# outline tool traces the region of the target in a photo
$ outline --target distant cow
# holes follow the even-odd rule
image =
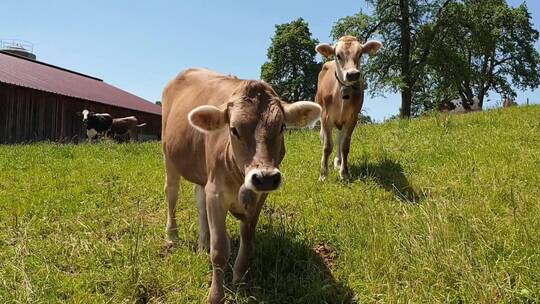
[[[285,154],[284,139],[286,127],[303,127],[319,119],[321,108],[313,102],[284,103],[270,86],[263,81],[246,80],[230,77],[204,69],[189,69],[179,75],[168,84],[163,93],[162,141],[166,172],[165,192],[168,203],[167,235],[170,243],[178,243],[176,212],[180,178],[183,177],[194,184],[199,214],[199,249],[210,249],[210,256],[213,267],[212,281],[208,298],[208,303],[222,303],[224,299],[224,270],[227,266],[230,254],[230,247],[226,224],[226,218],[228,211],[240,221],[240,246],[233,270],[233,281],[237,282],[244,276],[248,263],[248,258],[260,212],[267,195],[280,187],[282,180],[279,166]]]
[[[328,172],[328,160],[333,148],[332,131],[334,127],[338,130],[337,134],[338,150],[337,156],[334,160],[334,168],[340,168],[340,175],[342,179],[349,179],[348,158],[352,133],[357,123],[364,99],[364,85],[361,75],[361,58],[363,54],[375,54],[383,45],[377,41],[369,41],[364,44],[360,43],[354,36],[344,36],[333,46],[326,44],[319,44],[315,50],[327,58],[335,57],[335,59],[325,63],[318,77],[318,86],[316,96],[316,102],[322,107],[321,124],[321,139],[323,143],[323,153],[320,172],[320,180],[326,179]]]
[[[107,113],[95,113],[85,109],[81,114],[83,118],[83,124],[86,125],[88,139],[95,139],[99,136],[104,136],[108,134],[115,136],[129,135],[128,136],[130,140],[138,140],[138,128],[145,126],[147,123],[138,124],[138,120],[135,116],[131,116],[122,118],[115,118],[113,119],[111,115]]]
[[[516,106],[518,105],[518,103],[508,98],[505,98],[503,103],[503,107],[506,108]]]
[[[481,111],[482,109],[480,105],[480,101],[477,96],[472,98],[472,103],[466,100],[461,98],[450,100],[446,100],[442,101],[439,105],[439,112],[461,113],[465,113],[473,111]]]

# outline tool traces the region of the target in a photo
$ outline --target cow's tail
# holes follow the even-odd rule
[[[146,126],[147,123],[141,123],[143,124],[138,124],[137,127],[140,127],[138,128],[145,126]]]

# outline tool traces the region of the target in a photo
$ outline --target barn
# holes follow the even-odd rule
[[[0,144],[21,143],[48,140],[52,141],[67,142],[78,138],[82,139],[86,138],[81,119],[76,113],[86,109],[101,113],[108,113],[115,117],[136,116],[140,123],[148,124],[140,129],[140,139],[161,139],[161,107],[144,99],[124,91],[105,82],[101,79],[35,60],[35,55],[22,49],[15,50],[13,48],[0,50]]]

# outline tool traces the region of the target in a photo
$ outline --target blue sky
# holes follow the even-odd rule
[[[189,67],[205,67],[224,73],[233,74],[242,78],[259,79],[260,67],[266,60],[266,52],[276,24],[288,22],[299,17],[303,18],[309,23],[313,36],[323,42],[330,41],[329,32],[336,19],[369,8],[364,1],[337,0],[331,1],[296,0],[248,1],[244,0],[226,1],[193,0],[171,1],[38,1],[2,0],[0,22],[0,38],[17,38],[34,42],[34,50],[39,60],[98,77],[116,86],[152,101],[160,100],[161,92],[166,83],[179,72]],[[387,95],[386,97],[373,99],[368,96],[364,108],[370,116],[380,120],[398,112],[400,98],[396,95]],[[540,22],[540,1],[530,0],[527,3],[537,29]],[[523,103],[528,97],[533,101],[540,101],[540,92],[520,92],[517,101]],[[509,0],[511,6],[519,5],[524,0]]]

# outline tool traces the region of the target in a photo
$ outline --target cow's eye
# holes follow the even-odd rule
[[[282,132],[283,134],[286,129],[286,125],[284,123],[281,127],[280,133],[282,134]]]
[[[231,132],[235,137],[240,138],[239,132],[238,131],[235,127],[231,127],[230,130]]]
[[[340,54],[337,54],[337,58],[338,60],[342,60],[342,58]]]

